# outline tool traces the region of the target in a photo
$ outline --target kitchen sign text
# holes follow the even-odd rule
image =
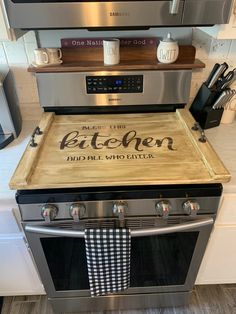
[[[73,131],[65,135],[60,143],[60,150],[63,150],[67,148],[78,148],[83,150],[89,148],[93,148],[94,150],[109,149],[115,149],[119,147],[128,148],[133,147],[136,151],[141,152],[146,148],[161,147],[165,144],[168,149],[172,151],[176,150],[173,146],[173,138],[167,136],[160,139],[155,138],[150,136],[143,138],[139,136],[136,130],[130,130],[125,133],[118,138],[116,137],[112,137],[108,135],[104,135],[99,132],[95,132],[90,135],[82,133],[79,131]]]

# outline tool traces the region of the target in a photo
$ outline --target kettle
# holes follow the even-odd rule
[[[167,38],[165,38],[161,41],[160,42],[157,48],[157,58],[159,62],[168,64],[169,63],[173,63],[177,60],[179,53],[179,47],[177,41],[174,41],[171,37],[171,33],[168,33]]]

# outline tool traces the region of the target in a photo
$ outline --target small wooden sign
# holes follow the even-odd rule
[[[103,47],[103,40],[108,38],[65,38],[61,39],[61,47],[64,48],[99,48]],[[157,38],[153,37],[142,38],[136,37],[138,38],[119,38],[120,40],[120,46],[123,47],[157,47],[157,42],[158,42]]]

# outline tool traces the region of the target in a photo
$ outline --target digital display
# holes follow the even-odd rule
[[[122,80],[116,80],[115,82],[116,86],[121,86],[122,84]]]
[[[87,93],[90,94],[94,94],[125,93],[142,93],[143,91],[143,75],[121,75],[119,76],[87,76],[86,79],[86,85]]]

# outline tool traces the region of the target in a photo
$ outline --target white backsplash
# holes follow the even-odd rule
[[[10,42],[0,42],[0,71],[3,72],[9,67],[13,72],[16,84],[17,94],[19,99],[21,112],[24,119],[38,119],[41,112],[41,109],[39,105],[38,91],[37,90],[36,80],[32,73],[27,72],[27,69],[33,60],[33,52],[36,47],[37,49],[37,44],[34,32],[30,31],[16,41]]]
[[[213,38],[206,34],[202,31],[198,29],[193,29],[193,44],[196,48],[196,58],[200,60],[205,63],[206,67],[200,70],[194,70],[193,72],[189,103],[190,105],[202,83],[206,80],[213,67],[215,63],[219,63],[228,62],[230,69],[236,67],[236,40],[218,40]],[[232,88],[236,88],[236,81],[232,86]]]
[[[2,72],[7,65],[12,69],[15,78],[19,100],[20,101],[22,114],[24,119],[32,119],[38,116],[41,111],[39,106],[39,102],[36,81],[34,75],[26,71],[28,67],[34,59],[33,51],[37,46],[36,38],[34,32],[30,31],[15,42],[0,42],[0,69]],[[196,57],[206,64],[205,69],[195,70],[193,72],[189,103],[191,103],[201,85],[206,79],[215,63],[227,62],[231,68],[236,67],[236,40],[216,40],[198,29],[193,29],[193,44],[196,48]],[[234,87],[236,88],[236,82]],[[48,36],[46,36],[48,41]]]

